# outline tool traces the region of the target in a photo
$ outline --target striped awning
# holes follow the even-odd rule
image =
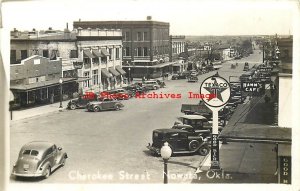
[[[101,48],[101,54],[104,56],[110,56],[110,55],[105,48]]]
[[[120,74],[120,73],[116,71],[113,67],[110,67],[109,70],[109,72],[113,74],[115,76],[119,76]]]
[[[112,77],[112,74],[110,73],[105,69],[101,69],[101,73],[104,77],[108,78]]]
[[[116,66],[115,68],[121,75],[125,75],[126,73],[120,66]]]
[[[95,58],[95,56],[88,50],[83,50],[83,53],[84,57],[93,58]]]
[[[95,55],[97,57],[103,57],[101,53],[97,50],[92,50],[93,55]]]

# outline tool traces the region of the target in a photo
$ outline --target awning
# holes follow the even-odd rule
[[[89,50],[85,50],[83,51],[84,57],[92,58],[96,58],[95,57]]]
[[[105,48],[101,48],[101,54],[104,56],[110,56],[110,55]]]
[[[108,78],[112,77],[112,73],[111,75],[106,69],[101,69],[101,74],[107,78]]]
[[[57,79],[53,79],[55,80],[51,80],[42,82],[32,83],[34,84],[20,85],[10,86],[10,88],[11,90],[26,91],[38,89],[45,88],[53,86],[55,86],[59,85],[59,80]],[[76,78],[63,78],[63,84],[71,82],[75,82],[76,80]]]
[[[119,66],[117,66],[115,67],[118,72],[122,75],[125,75],[127,73]]]
[[[101,53],[97,50],[92,50],[93,55],[95,55],[97,57],[102,57]]]
[[[109,70],[109,72],[113,74],[115,76],[119,76],[120,74],[120,73],[116,71],[113,67],[110,67]]]

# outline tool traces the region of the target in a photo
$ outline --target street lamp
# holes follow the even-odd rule
[[[130,75],[131,68],[129,66],[128,70],[129,74],[128,75],[128,81],[130,85],[131,82],[131,73]]]
[[[59,108],[63,108],[62,103],[62,85],[63,81],[61,77],[59,80],[60,88],[60,104]]]
[[[172,149],[169,146],[167,142],[165,142],[163,147],[161,149],[161,157],[163,158],[164,164],[164,184],[167,184],[168,182],[167,167],[167,163],[169,159],[170,158],[172,153]]]

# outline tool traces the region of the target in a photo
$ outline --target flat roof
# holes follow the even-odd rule
[[[265,103],[263,97],[256,97],[247,103],[238,105],[234,113],[220,135],[220,138],[226,138],[227,141],[246,142],[274,142],[272,143],[279,142],[289,144],[291,144],[292,139],[291,134],[292,129],[290,128],[274,126],[274,109],[272,103]]]

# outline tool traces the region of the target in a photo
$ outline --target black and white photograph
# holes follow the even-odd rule
[[[119,185],[116,189],[124,189],[122,185],[153,186],[161,186],[154,189],[164,190],[163,184],[171,185],[172,190],[217,188],[222,189],[247,189],[299,190],[299,138],[300,133],[297,123],[299,103],[297,96],[300,91],[297,81],[299,75],[300,9],[299,1],[253,1],[149,0],[69,0],[34,0],[16,1],[6,0],[1,3],[1,93],[1,114],[1,140],[1,181],[3,190],[46,190],[50,188],[72,190],[89,190],[88,185],[97,188]]]

